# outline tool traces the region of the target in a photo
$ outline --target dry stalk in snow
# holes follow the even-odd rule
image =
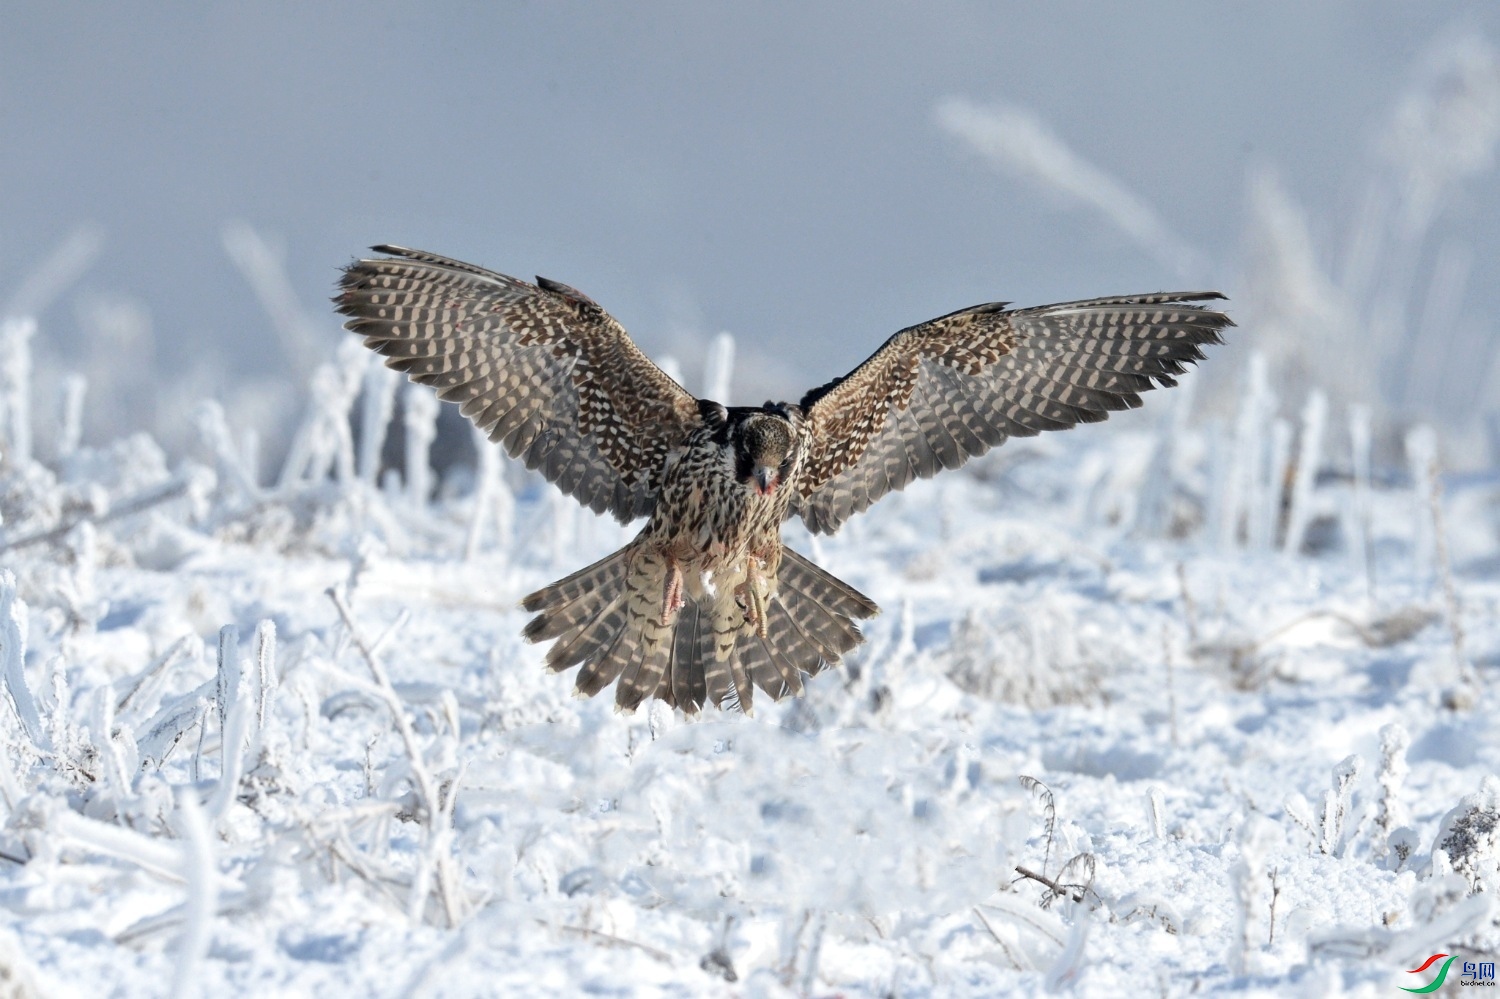
[[[1023,788],[1029,791],[1040,800],[1044,809],[1046,834],[1046,844],[1042,869],[1042,875],[1046,872],[1054,839],[1056,824],[1056,812],[1054,796],[1048,787],[1037,779],[1024,775],[1018,778]]]
[[[1406,810],[1399,797],[1409,769],[1406,753],[1410,743],[1410,735],[1401,724],[1393,722],[1382,727],[1380,731],[1382,757],[1378,778],[1380,793],[1375,825],[1376,842],[1374,848],[1378,857],[1392,853],[1397,854],[1396,870],[1403,864],[1406,858],[1401,852],[1399,839],[1393,835],[1406,824]]]
[[[327,592],[347,630],[352,642],[370,669],[374,682],[374,690],[388,710],[408,756],[412,778],[427,828],[427,851],[413,879],[413,916],[420,916],[420,907],[425,901],[425,891],[417,892],[435,877],[435,888],[449,926],[457,926],[463,915],[457,875],[448,847],[451,841],[453,806],[456,796],[456,785],[449,788],[446,800],[428,766],[402,703],[378,658],[358,630],[347,605],[337,588],[329,588]]]

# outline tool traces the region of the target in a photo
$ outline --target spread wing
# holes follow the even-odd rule
[[[345,270],[335,302],[349,329],[365,337],[365,345],[387,357],[386,365],[438,390],[438,398],[459,403],[460,411],[512,454],[595,512],[609,511],[622,522],[651,513],[665,458],[700,422],[697,400],[656,366],[633,343],[624,329],[592,300],[567,286],[539,278],[537,285],[440,256],[384,244],[373,249],[390,257],[355,261]]]
[[[850,374],[808,393],[800,403],[812,425],[812,449],[804,465],[792,508],[813,532],[832,533],[851,515],[864,510],[885,494],[983,453],[1007,439],[1104,420],[1111,411],[1140,406],[1139,392],[1172,384],[1186,363],[1204,358],[1200,345],[1221,342],[1220,331],[1234,323],[1222,313],[1187,303],[1224,298],[1218,292],[1181,292],[1112,297],[1008,311],[1004,302],[971,307],[900,331]]]

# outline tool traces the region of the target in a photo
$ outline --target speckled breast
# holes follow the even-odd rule
[[[697,433],[690,440],[682,456],[667,468],[657,503],[646,533],[681,561],[694,561],[703,571],[737,563],[752,551],[763,556],[779,541],[781,525],[786,518],[799,459],[787,481],[768,496],[759,495],[748,484],[736,481],[732,456],[703,433]]]

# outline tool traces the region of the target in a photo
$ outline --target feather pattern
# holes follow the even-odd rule
[[[847,518],[914,479],[957,467],[1008,439],[1105,419],[1110,412],[1140,406],[1140,393],[1156,386],[1171,386],[1187,364],[1203,359],[1202,345],[1221,342],[1221,331],[1234,324],[1224,314],[1191,303],[1224,298],[1216,292],[1180,292],[1101,298],[1016,310],[992,303],[958,311],[898,332],[852,373],[808,393],[801,402],[813,440],[792,508],[814,532],[833,533]]]
[[[576,690],[589,697],[614,684],[616,705],[627,712],[656,697],[692,715],[708,705],[752,711],[757,690],[775,699],[802,694],[806,677],[837,664],[863,640],[857,623],[880,611],[872,600],[781,543],[781,524],[797,513],[812,531],[829,533],[882,497],[1015,438],[1102,420],[1112,412],[1140,405],[1140,393],[1169,384],[1232,324],[1226,315],[1192,303],[1223,297],[1211,292],[1123,296],[1016,310],[998,302],[964,309],[898,332],[853,372],[805,395],[799,403],[736,409],[696,399],[649,361],[620,326],[591,299],[571,287],[539,277],[535,284],[422,251],[380,245],[384,258],[357,261],[346,269],[335,303],[355,332],[392,367],[435,389],[511,454],[589,508],[621,519],[649,518],[634,541],[609,556],[525,597],[521,605],[534,615],[522,633],[529,642],[551,642],[543,661],[553,671],[576,669]]]
[[[387,365],[436,390],[510,453],[598,513],[607,511],[623,522],[651,514],[665,459],[701,422],[696,399],[650,361],[617,322],[588,297],[565,285],[541,278],[534,284],[434,254],[385,245],[373,248],[392,257],[357,261],[346,270],[335,303],[351,330],[364,336],[366,345],[387,357]]]

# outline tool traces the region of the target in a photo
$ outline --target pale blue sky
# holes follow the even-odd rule
[[[264,377],[298,382],[252,292],[221,249],[221,225],[242,219],[283,246],[292,285],[335,342],[337,325],[324,306],[339,265],[373,241],[405,242],[522,275],[540,273],[582,288],[617,315],[650,353],[677,353],[694,375],[703,339],[722,328],[736,333],[745,362],[739,392],[793,395],[851,367],[894,329],[973,302],[1000,299],[1024,303],[1209,282],[1233,292],[1242,259],[1249,173],[1273,166],[1327,248],[1341,245],[1374,160],[1373,147],[1425,46],[1454,26],[1500,41],[1500,5],[1491,2],[981,3],[938,0],[918,4],[190,3],[141,5],[9,4],[0,33],[0,267],[0,299],[77,225],[98,224],[105,248],[81,280],[43,314],[39,347],[66,361],[92,349],[78,303],[127,299],[140,305],[154,332],[143,367],[173,372],[192,366],[212,389]],[[936,108],[948,96],[1027,108],[1076,153],[1132,191],[1203,259],[1181,275],[1109,225],[987,165],[940,127]],[[1500,279],[1500,183],[1473,184],[1447,209],[1446,229],[1474,250],[1465,308],[1493,316]]]

